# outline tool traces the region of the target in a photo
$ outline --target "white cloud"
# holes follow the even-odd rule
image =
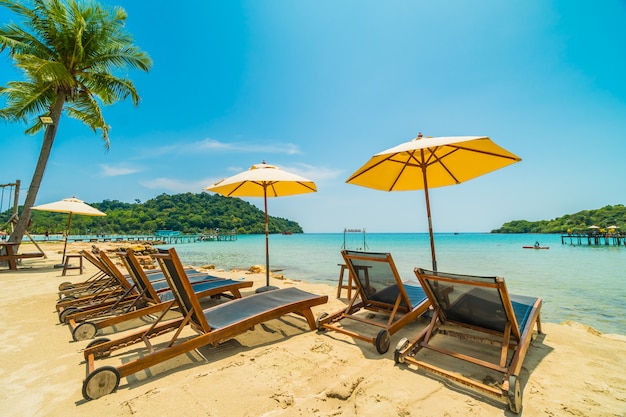
[[[316,166],[308,164],[298,164],[290,166],[278,166],[282,169],[315,181],[319,181],[334,180],[343,176],[347,177],[343,170],[321,166]]]
[[[106,177],[110,177],[117,176],[127,175],[135,173],[141,171],[140,169],[136,168],[120,167],[116,167],[105,164],[101,164],[101,174]]]
[[[301,152],[298,146],[292,143],[283,143],[279,142],[262,144],[249,142],[224,142],[209,138],[203,140],[187,143],[176,142],[176,145],[170,145],[154,149],[148,151],[148,155],[162,155],[171,153],[186,154],[208,153],[212,152],[231,153],[242,153],[240,152],[253,153],[286,154],[289,155],[300,154]]]

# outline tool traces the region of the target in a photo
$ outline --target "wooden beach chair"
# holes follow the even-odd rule
[[[129,280],[129,276],[119,273],[111,269],[102,259],[104,252],[100,252],[97,257],[100,266],[112,280],[110,284],[99,286],[95,291],[84,295],[76,296],[67,296],[56,302],[56,309],[61,323],[67,323],[68,316],[74,314],[81,312],[94,311],[103,311],[107,309],[117,309],[135,305],[140,297],[137,286]]]
[[[109,290],[117,286],[118,282],[115,278],[111,276],[96,255],[85,250],[83,250],[78,253],[92,265],[96,267],[96,272],[86,280],[79,282],[73,282],[65,281],[58,285],[58,292],[59,300],[65,299],[75,299],[79,297],[91,295],[105,290]]]
[[[96,265],[97,270],[88,278],[85,280],[77,282],[64,281],[58,285],[58,293],[59,299],[65,296],[70,295],[80,294],[84,291],[90,291],[88,290],[96,285],[100,285],[107,275]],[[83,250],[78,253],[90,263],[94,262],[89,252]]]
[[[391,254],[385,253],[365,252],[342,250],[342,255],[358,289],[345,308],[332,314],[322,313],[317,320],[317,327],[319,331],[332,330],[340,332],[360,340],[374,344],[378,352],[382,354],[388,351],[390,343],[390,337],[406,325],[424,313],[429,307],[430,303],[421,287],[415,283],[403,282],[397,270]],[[381,328],[375,336],[366,335],[341,325],[342,320],[353,320]],[[389,318],[385,322],[368,319],[364,314],[357,314],[362,310],[366,310],[381,313]]]
[[[64,317],[75,341],[85,340],[94,338],[99,330],[143,317],[159,313],[168,307],[167,302],[175,299],[166,280],[160,281],[150,281],[132,250],[128,249],[124,252],[118,252],[137,291],[136,299],[128,303],[122,303],[75,311]],[[253,287],[253,281],[238,281],[217,277],[207,274],[194,274],[191,281],[192,289],[200,300],[207,297],[218,298],[222,296],[232,299],[241,297],[240,289]],[[99,255],[107,269],[118,278],[123,275],[109,256],[103,252]]]
[[[56,307],[61,323],[65,323],[68,315],[89,310],[94,311],[105,311],[107,306],[117,309],[125,305],[133,304],[139,295],[140,290],[136,282],[133,282],[129,274],[123,274],[102,260],[102,255],[106,256],[105,251],[98,251],[92,254],[85,254],[90,261],[109,279],[101,285],[97,285],[80,295],[67,295],[57,302]],[[167,286],[163,273],[160,269],[146,272],[142,269],[148,279],[153,283],[157,290]],[[196,270],[187,268],[186,270],[192,282],[197,282],[209,279],[208,274],[202,273]]]
[[[509,294],[503,278],[464,275],[430,271],[416,268],[415,273],[433,306],[435,312],[429,325],[411,341],[404,339],[399,342],[394,354],[396,363],[405,363],[439,376],[507,404],[513,412],[519,413],[522,405],[522,395],[519,374],[536,326],[537,332],[541,334],[540,311],[542,302],[540,298]],[[458,359],[477,366],[481,374],[494,373],[503,377],[497,387],[477,379],[478,372],[471,375],[461,375],[456,368],[449,369]],[[437,365],[417,358],[421,349],[455,358],[445,365]],[[435,338],[436,335],[456,336],[462,343],[452,343],[448,338]],[[494,379],[484,376],[484,380]]]
[[[94,276],[83,282],[74,283],[64,282],[59,285],[59,296],[68,299],[75,299],[79,297],[92,295],[96,293],[100,293],[105,290],[114,288],[119,285],[119,279],[112,275],[108,268],[99,257],[102,252],[94,245],[94,252],[83,250],[79,252],[87,261],[97,268],[97,272]],[[164,280],[163,272],[159,268],[143,272],[153,281]],[[201,273],[195,270],[188,270],[188,273],[199,274]],[[129,274],[124,274],[125,279],[130,279]]]
[[[161,317],[145,332],[125,336],[119,339],[106,342],[100,342],[88,347],[84,352],[87,370],[87,376],[83,383],[82,393],[85,399],[95,399],[114,391],[122,378],[208,344],[216,344],[246,332],[258,324],[292,313],[304,316],[310,329],[315,329],[315,321],[311,308],[327,302],[328,297],[315,295],[293,287],[259,293],[225,303],[203,310],[175,250],[170,248],[165,254],[153,254],[165,272],[176,301],[184,317],[171,339],[163,348],[149,344],[149,337],[157,332],[160,326],[168,326],[167,322],[160,323]],[[139,358],[124,363],[116,367],[108,366],[95,369],[95,360],[108,355],[114,350],[134,342],[142,339],[148,348]],[[187,324],[199,334],[194,337],[179,338],[180,333]]]

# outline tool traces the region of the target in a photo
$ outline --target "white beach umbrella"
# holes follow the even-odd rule
[[[68,213],[69,215],[66,230],[62,262],[63,264],[65,262],[66,250],[70,229],[72,216],[75,214],[91,216],[106,216],[106,214],[95,208],[74,197],[68,198],[62,200],[33,207],[34,210],[46,211],[51,212]]]
[[[267,197],[277,197],[316,192],[316,186],[314,182],[298,175],[287,172],[273,165],[266,164],[264,160],[262,163],[251,166],[248,170],[219,181],[204,189],[229,197],[264,197],[266,254],[266,286],[258,289],[257,292],[275,289],[269,285],[269,236],[267,201]]]

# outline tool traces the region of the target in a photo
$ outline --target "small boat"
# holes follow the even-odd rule
[[[522,248],[527,249],[548,249],[551,247],[547,246],[522,246]]]

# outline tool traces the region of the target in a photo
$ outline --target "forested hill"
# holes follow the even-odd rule
[[[238,198],[229,198],[218,195],[185,193],[186,194],[169,195],[163,194],[143,203],[125,203],[114,200],[105,200],[99,203],[88,203],[106,213],[106,217],[95,217],[76,215],[72,217],[71,234],[143,234],[154,233],[162,228],[187,233],[200,233],[219,228],[225,231],[235,230],[238,234],[258,234],[265,233],[264,212],[253,205]],[[32,225],[29,229],[30,233],[41,234],[48,230],[52,233],[61,232],[66,228],[68,215],[34,210],[32,214]],[[302,233],[302,229],[297,222],[281,218],[269,216],[269,233],[279,233],[283,232]],[[8,217],[9,213],[2,213],[1,218]]]
[[[609,226],[616,226],[620,227],[619,231],[626,232],[626,206],[619,204],[614,206],[608,206],[595,210],[584,210],[574,214],[568,214],[552,220],[544,220],[532,222],[524,220],[516,220],[505,223],[501,228],[492,230],[492,233],[565,233],[569,230],[574,233],[585,233],[589,231],[588,227],[594,225],[605,229]]]

